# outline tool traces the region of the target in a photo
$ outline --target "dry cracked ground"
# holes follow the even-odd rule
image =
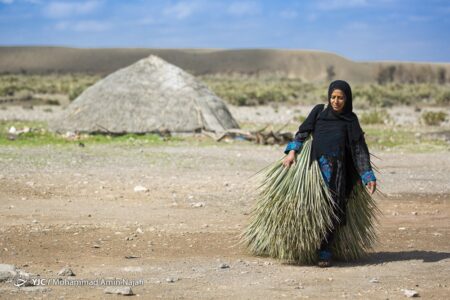
[[[314,266],[289,265],[269,258],[252,256],[239,241],[239,235],[247,222],[256,198],[257,179],[252,176],[260,169],[281,156],[282,148],[278,146],[257,146],[241,142],[230,144],[208,144],[182,143],[172,146],[151,146],[143,144],[116,144],[76,146],[0,147],[0,263],[12,265],[35,278],[45,279],[44,283],[59,277],[58,272],[66,266],[76,274],[70,278],[86,282],[81,286],[44,285],[18,288],[8,281],[0,283],[0,299],[108,299],[121,297],[105,293],[105,287],[94,280],[125,279],[136,296],[145,299],[340,299],[405,299],[405,290],[415,290],[422,299],[450,299],[450,160],[447,152],[427,154],[375,152],[378,158],[374,161],[383,173],[378,174],[380,190],[385,194],[375,196],[382,213],[378,227],[380,240],[369,257],[352,263],[337,262],[333,268],[321,269]],[[140,185],[145,191],[134,191]]]

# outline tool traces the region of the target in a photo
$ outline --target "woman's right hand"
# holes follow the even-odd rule
[[[293,150],[292,149],[284,159],[283,161],[283,165],[287,168],[288,168],[293,164],[295,163],[295,151]]]

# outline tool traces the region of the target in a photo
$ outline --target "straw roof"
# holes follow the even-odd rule
[[[202,130],[221,132],[238,127],[237,123],[232,116],[224,102],[203,83],[183,70],[155,56],[152,55],[125,68],[116,71],[87,89],[77,98],[73,101],[61,115],[50,124],[51,129],[58,132],[95,132],[124,133],[139,133],[169,131],[175,133],[192,132]]]

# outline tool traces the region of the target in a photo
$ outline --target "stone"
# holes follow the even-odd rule
[[[128,266],[130,267],[125,267],[121,269],[125,272],[142,272],[143,270],[143,268],[138,266]]]
[[[16,266],[7,264],[0,264],[0,282],[2,282],[7,281],[11,279],[17,274],[16,270]]]
[[[179,280],[177,277],[168,277],[167,279],[166,277],[166,282],[171,283],[173,283]]]
[[[417,291],[413,290],[406,289],[402,289],[402,291],[405,293],[403,294],[409,298],[414,297],[418,297],[419,295],[419,293]]]
[[[143,186],[139,185],[134,187],[134,192],[149,192],[149,189]]]
[[[66,267],[65,267],[61,269],[57,274],[60,276],[75,276],[75,274],[70,268]]]
[[[5,282],[7,281],[13,277],[11,273],[7,272],[0,272],[0,282]]]
[[[104,289],[104,293],[107,294],[114,294],[128,296],[134,295],[133,291],[132,291],[131,287],[126,286],[120,287],[112,286]]]
[[[14,272],[16,271],[16,267],[15,265],[5,264],[0,264],[0,272]]]

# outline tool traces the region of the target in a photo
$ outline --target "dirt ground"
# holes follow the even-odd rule
[[[450,293],[450,162],[448,152],[415,154],[411,153],[372,151],[376,156],[374,162],[382,172],[377,175],[380,192],[375,196],[382,213],[379,219],[379,242],[367,258],[354,262],[336,262],[332,268],[322,269],[312,266],[291,265],[269,258],[252,256],[239,241],[239,235],[247,223],[257,195],[258,178],[252,175],[281,156],[283,146],[258,146],[243,142],[227,144],[197,143],[190,141],[174,146],[152,146],[141,143],[67,146],[0,147],[0,264],[11,264],[37,278],[49,280],[61,277],[57,273],[68,265],[76,274],[72,279],[87,282],[105,279],[125,279],[138,297],[146,299],[337,299],[405,299],[404,289],[416,290],[423,299],[450,299]],[[50,285],[27,288],[16,288],[11,281],[0,284],[0,299],[107,299],[121,297],[104,293],[105,285],[62,286]],[[300,112],[307,112],[310,108],[276,112],[272,107],[232,108],[233,113],[239,122],[284,123]],[[49,120],[61,108],[36,107],[32,110],[11,107],[0,111],[0,119]],[[398,120],[415,122],[417,118],[410,112],[401,109]],[[135,192],[135,186],[142,186],[149,191]]]
[[[281,156],[282,146],[257,146],[242,142],[198,146],[188,143],[177,146],[120,145],[20,147],[0,147],[0,263],[14,265],[41,278],[56,278],[60,269],[68,265],[76,274],[75,279],[90,279],[113,278],[143,280],[144,284],[131,287],[137,296],[146,299],[341,299],[405,299],[403,289],[414,289],[423,299],[450,299],[450,160],[447,153],[413,154],[374,152],[380,158],[374,161],[383,173],[378,175],[380,189],[385,195],[375,195],[383,214],[379,221],[379,242],[369,257],[352,263],[336,262],[334,267],[326,269],[309,266],[290,265],[270,258],[252,256],[239,242],[239,236],[247,221],[255,201],[257,180],[251,175]],[[0,284],[0,299],[107,299],[120,297],[103,293],[106,286],[47,286],[41,291],[27,291],[7,282]],[[134,188],[139,185],[148,188],[148,192],[135,192]]]

